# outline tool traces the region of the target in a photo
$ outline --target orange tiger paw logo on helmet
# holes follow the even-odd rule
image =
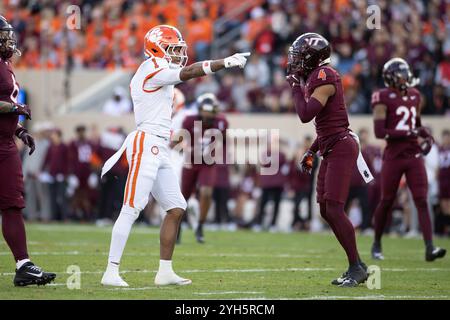
[[[160,28],[155,28],[155,29],[151,31],[151,32],[147,34],[147,39],[150,41],[154,42],[158,42],[162,39],[163,33]]]

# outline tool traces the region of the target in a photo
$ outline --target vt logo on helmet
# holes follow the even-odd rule
[[[289,49],[287,71],[288,74],[297,74],[303,77],[307,77],[314,69],[325,64],[330,63],[330,58],[331,50],[329,42],[322,36],[316,33],[306,33],[299,36],[293,43]]]
[[[171,67],[175,68],[179,67],[183,67],[186,65],[188,58],[186,51],[187,51],[187,43],[184,41],[180,32],[177,28],[167,25],[159,25],[148,31],[144,39],[144,51],[146,58],[154,57],[166,59]]]

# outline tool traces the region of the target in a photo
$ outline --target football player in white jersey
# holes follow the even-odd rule
[[[172,270],[172,256],[179,226],[186,207],[186,202],[180,190],[179,181],[170,162],[169,147],[168,143],[171,132],[171,119],[175,85],[188,80],[210,74],[225,68],[244,67],[250,53],[237,53],[224,59],[198,62],[187,66],[187,46],[180,33],[174,26],[160,25],[149,30],[144,39],[144,51],[147,58],[139,67],[131,81],[130,87],[137,130],[130,133],[119,151],[106,162],[102,170],[102,176],[111,169],[125,151],[129,165],[129,171],[125,189],[124,202],[119,216],[113,227],[112,236],[107,268],[101,281],[102,285],[121,286],[129,286],[119,275],[119,265],[132,225],[148,202],[150,194],[167,213],[161,225],[160,236],[160,265],[154,281],[156,285],[188,285],[192,281],[179,276]]]

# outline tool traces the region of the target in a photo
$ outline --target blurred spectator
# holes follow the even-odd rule
[[[445,234],[450,235],[450,130],[443,130],[441,138],[441,144],[439,148],[439,171],[438,175],[439,179],[439,189],[440,211],[436,218],[436,232],[440,234]]]
[[[68,196],[72,198],[72,203],[71,207],[74,216],[82,220],[89,220],[92,218],[93,212],[92,194],[97,185],[97,175],[92,175],[91,163],[90,163],[93,150],[93,144],[86,136],[86,128],[84,125],[80,125],[75,128],[76,133],[76,137],[69,145],[69,172],[70,174],[68,178]]]
[[[299,166],[301,159],[306,151],[309,149],[312,143],[312,138],[308,136],[305,137],[303,145],[298,149],[290,163],[289,178],[289,188],[294,192],[293,203],[293,217],[292,226],[293,230],[308,230],[312,215],[312,201],[313,175],[305,172],[302,172]],[[301,211],[301,202],[306,199],[307,207],[306,213]]]
[[[224,223],[228,224],[232,222],[229,212],[228,208],[228,204],[230,197],[230,186],[229,169],[229,165],[225,164],[217,164],[217,172],[216,183],[213,192],[213,196],[215,215],[214,223],[218,225]]]
[[[258,186],[261,188],[262,192],[259,202],[259,206],[258,213],[254,221],[254,229],[259,230],[264,227],[264,220],[266,213],[266,207],[269,201],[273,200],[273,213],[269,228],[272,232],[276,230],[276,224],[279,211],[279,207],[282,195],[289,171],[289,164],[287,161],[286,156],[280,149],[278,137],[272,137],[267,149],[262,156],[261,163],[261,167],[269,168],[270,167],[276,167],[277,169],[276,173],[272,175],[266,174],[260,170],[258,180]]]
[[[107,101],[103,107],[103,112],[108,115],[115,116],[120,116],[131,112],[132,105],[126,90],[122,87],[115,87],[113,97]]]
[[[33,127],[32,133],[35,140],[36,149],[32,156],[25,156],[23,162],[23,170],[26,199],[26,205],[25,212],[28,219],[33,221],[36,220],[47,222],[51,220],[51,216],[49,185],[41,180],[41,175],[48,148],[50,144],[49,139],[49,131],[47,125],[43,123],[36,123]]]
[[[98,205],[98,209],[97,224],[100,225],[110,224],[118,216],[123,200],[123,196],[128,170],[128,165],[125,154],[124,154],[121,159],[100,181],[100,197]],[[92,155],[90,160],[93,167],[99,174],[105,161],[109,159],[121,146],[125,139],[125,135],[121,128],[111,128],[101,134],[99,143]]]
[[[69,159],[68,154],[68,148],[62,139],[62,133],[59,129],[55,129],[50,134],[50,143],[44,163],[43,170],[47,175],[50,189],[51,213],[53,219],[67,221],[69,218],[67,207],[66,182],[68,171],[68,163]]]
[[[252,198],[256,192],[257,177],[258,178],[256,166],[251,164],[247,164],[242,167],[242,172],[240,172],[239,184],[236,193],[236,204],[234,213],[235,219],[238,225],[242,227],[246,225],[244,214],[248,200],[252,199]]]

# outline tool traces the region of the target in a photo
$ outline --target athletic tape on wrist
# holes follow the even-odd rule
[[[202,68],[206,75],[207,74],[212,74],[214,73],[211,68],[211,61],[209,60],[202,62]]]

